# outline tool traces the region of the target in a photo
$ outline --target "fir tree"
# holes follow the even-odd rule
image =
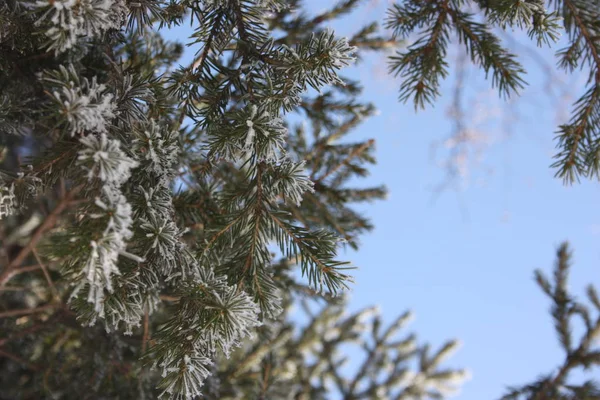
[[[411,336],[396,336],[409,317],[408,313],[386,328],[369,310],[345,316],[342,292],[351,285],[351,266],[336,255],[342,242],[357,249],[359,234],[372,228],[369,222],[349,205],[385,197],[384,186],[357,188],[350,181],[366,174],[374,161],[374,141],[350,142],[344,137],[376,109],[360,101],[361,86],[339,75],[362,52],[396,45],[395,39],[377,34],[377,24],[368,24],[347,40],[326,29],[326,22],[352,10],[359,1],[344,1],[316,17],[300,11],[301,2],[273,0],[134,1],[124,0],[11,0],[0,5],[0,58],[2,174],[0,178],[2,251],[0,318],[3,333],[0,342],[2,398],[290,398],[319,399],[341,394],[349,399],[443,397],[458,387],[467,373],[440,365],[457,343],[451,342],[434,351]],[[176,67],[183,47],[160,36],[164,29],[191,21],[197,52],[190,66]],[[341,347],[349,343],[357,343],[367,356],[353,376],[343,376]],[[291,305],[307,304],[309,324],[297,327],[288,316]],[[307,124],[291,125],[293,114],[302,116]]]
[[[509,400],[528,399],[532,400],[553,399],[600,399],[600,388],[597,382],[590,380],[575,384],[568,381],[569,374],[578,369],[589,370],[600,365],[600,352],[595,342],[600,334],[600,299],[594,285],[588,285],[586,292],[589,305],[579,301],[571,294],[568,285],[568,276],[571,265],[571,252],[567,243],[563,243],[557,250],[556,261],[552,282],[538,269],[535,273],[535,279],[542,290],[550,299],[552,303],[551,312],[557,336],[566,356],[564,362],[556,368],[554,372],[543,376],[535,382],[519,387],[512,387],[502,400]],[[578,340],[574,340],[573,332],[578,319],[584,326],[583,332]]]
[[[352,178],[365,176],[374,160],[374,140],[352,143],[344,137],[376,109],[360,101],[361,86],[339,74],[365,51],[396,47],[400,40],[418,38],[390,59],[390,70],[400,78],[400,98],[421,107],[435,99],[448,70],[447,47],[456,39],[505,97],[525,86],[524,69],[491,28],[523,27],[538,44],[551,44],[564,28],[571,45],[559,53],[562,68],[582,66],[590,71],[588,90],[576,104],[572,120],[558,129],[557,174],[568,182],[598,173],[597,108],[598,92],[597,3],[586,1],[538,2],[433,0],[397,2],[390,10],[386,23],[393,36],[379,35],[377,23],[368,23],[348,39],[326,29],[326,23],[355,9],[359,0],[344,0],[316,16],[304,12],[300,0],[6,0],[0,6],[0,233],[2,240],[0,277],[2,398],[280,398],[411,399],[444,398],[463,381],[467,372],[440,366],[457,342],[450,341],[434,352],[411,336],[396,337],[410,315],[404,314],[387,327],[369,310],[345,316],[342,292],[351,285],[351,266],[336,256],[342,242],[357,249],[359,235],[373,227],[350,204],[384,198],[385,187],[354,188]],[[512,391],[505,398],[598,398],[598,390],[591,382],[576,387],[565,382],[571,368],[595,366],[598,358],[590,343],[599,330],[588,309],[571,298],[566,290],[568,250],[562,247],[553,284],[540,273],[537,281],[554,303],[552,313],[567,356],[558,373]],[[190,66],[176,66],[184,47],[163,39],[164,29],[190,22],[197,51]],[[342,346],[356,342],[366,355],[353,374],[343,374]],[[572,343],[568,323],[573,315],[582,316],[587,330],[579,343]],[[299,327],[288,315],[293,304],[303,305],[309,323]],[[292,115],[299,115],[309,123],[294,125]],[[587,292],[594,307],[598,307],[594,289]]]

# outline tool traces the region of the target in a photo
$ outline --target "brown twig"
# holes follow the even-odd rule
[[[32,252],[35,258],[43,272],[46,279],[49,285],[54,297],[57,302],[61,302],[60,296],[56,287],[50,276],[48,271],[45,265],[41,260],[37,251],[35,248],[32,248]]]
[[[179,301],[180,298],[178,297],[166,295],[160,295],[159,298],[164,301],[175,302]]]
[[[5,268],[0,276],[0,287],[4,286],[7,283],[11,276],[12,271],[22,264],[37,244],[42,238],[45,232],[53,227],[56,223],[60,214],[72,203],[74,196],[83,188],[83,184],[74,188],[65,195],[53,211],[46,217],[44,221],[37,229],[32,236],[29,242]]]
[[[343,166],[349,163],[353,159],[364,152],[364,151],[370,147],[375,143],[374,139],[371,139],[366,142],[352,151],[345,159],[336,166],[328,171],[320,177],[315,180],[315,184],[322,182],[328,177],[336,172]]]
[[[27,266],[19,268],[15,268],[11,270],[6,274],[3,273],[0,277],[0,290],[4,289],[6,283],[15,276],[24,273],[38,270],[41,267],[38,265],[34,265],[30,266]]]
[[[10,292],[8,291],[15,292],[21,292],[25,290],[27,290],[27,288],[20,286],[5,286],[1,288],[0,287],[0,292]]]
[[[600,54],[599,54],[596,46],[597,40],[595,36],[590,31],[583,20],[581,18],[580,14],[580,10],[572,1],[568,0],[565,3],[565,7],[568,8],[572,15],[574,20],[590,50],[591,56],[596,67],[595,81],[598,85],[600,82]]]
[[[143,355],[146,351],[147,345],[149,338],[149,314],[147,306],[146,306],[143,323],[143,331],[142,346],[141,350]]]
[[[39,371],[40,367],[25,360],[18,356],[0,349],[0,357],[3,357],[11,359],[21,364],[34,371]]]
[[[53,304],[48,304],[36,308],[22,309],[16,309],[3,312],[0,312],[0,318],[17,317],[42,312],[57,307]]]

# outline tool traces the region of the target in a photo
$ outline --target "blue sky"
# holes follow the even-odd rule
[[[564,360],[548,311],[549,303],[532,279],[534,269],[551,270],[557,245],[567,239],[573,246],[575,263],[571,276],[571,289],[581,295],[587,283],[598,283],[597,267],[600,256],[597,245],[599,216],[597,183],[591,181],[566,188],[549,167],[554,150],[553,138],[557,120],[556,102],[544,91],[546,76],[531,59],[524,58],[530,85],[523,93],[524,99],[504,105],[480,73],[470,70],[468,97],[478,99],[467,103],[473,115],[500,114],[479,125],[492,141],[479,165],[471,165],[473,175],[468,188],[458,191],[450,189],[436,197],[434,188],[444,179],[444,170],[433,163],[430,156],[432,142],[443,140],[453,128],[446,116],[453,86],[453,72],[442,90],[444,94],[434,107],[415,114],[413,107],[396,102],[398,83],[380,73],[385,67],[383,57],[370,57],[349,74],[361,78],[365,87],[364,98],[376,104],[382,115],[368,121],[357,130],[355,138],[375,137],[377,144],[378,165],[372,169],[371,182],[384,182],[390,190],[390,198],[365,209],[377,229],[363,238],[360,250],[349,257],[360,268],[356,273],[356,286],[351,297],[351,308],[359,308],[374,303],[380,304],[383,312],[391,317],[410,307],[417,317],[411,327],[422,339],[439,346],[446,338],[459,338],[464,344],[448,364],[469,367],[473,376],[457,398],[468,400],[495,399],[502,395],[506,386],[529,383],[542,373],[550,373]],[[385,6],[381,4],[352,17],[337,29],[339,33],[360,20],[381,19]],[[580,77],[565,78],[566,86],[579,87]],[[553,64],[550,50],[540,52]]]
[[[533,282],[533,272],[536,267],[551,272],[556,246],[565,239],[572,243],[575,264],[571,274],[571,289],[582,296],[586,283],[600,284],[598,274],[600,227],[599,189],[596,182],[585,182],[566,188],[549,167],[554,150],[553,138],[557,120],[557,102],[543,90],[547,77],[531,58],[524,58],[531,86],[525,90],[523,99],[509,104],[501,102],[480,73],[470,69],[466,106],[479,128],[492,142],[484,151],[481,163],[471,165],[472,176],[468,186],[460,190],[448,189],[436,197],[434,188],[444,179],[444,170],[431,160],[432,143],[440,142],[451,133],[452,125],[446,114],[453,85],[453,74],[444,86],[444,95],[434,106],[415,114],[414,108],[397,102],[398,82],[386,76],[385,57],[367,56],[364,62],[346,71],[348,76],[361,79],[365,88],[363,99],[374,103],[381,113],[360,126],[348,140],[375,138],[378,162],[365,184],[385,183],[390,193],[388,200],[361,207],[377,228],[362,238],[360,251],[345,251],[341,258],[351,260],[359,269],[354,272],[356,283],[350,295],[352,311],[377,303],[389,320],[407,309],[413,310],[417,319],[409,326],[420,338],[436,347],[451,338],[459,338],[464,345],[446,364],[469,369],[473,375],[456,398],[468,400],[498,399],[506,386],[529,383],[542,373],[549,373],[564,360],[548,311],[550,303]],[[372,2],[333,28],[342,35],[350,34],[366,21],[384,19],[386,1]],[[315,12],[335,2],[311,0],[306,2]],[[565,87],[574,89],[573,96],[582,79],[565,77]],[[172,31],[180,41],[185,41],[189,27]],[[542,51],[542,57],[551,56],[551,51]],[[566,111],[564,104],[559,102],[561,111]]]

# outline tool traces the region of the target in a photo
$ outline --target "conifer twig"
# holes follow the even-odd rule
[[[30,254],[33,249],[42,238],[44,233],[55,225],[60,214],[70,205],[73,198],[84,186],[80,185],[67,192],[62,199],[52,212],[47,216],[43,222],[34,233],[28,243],[6,267],[0,276],[0,287],[4,286],[10,278],[12,270],[16,268],[25,261],[26,257]]]
[[[581,343],[575,351],[567,355],[567,356],[563,364],[553,378],[545,381],[540,390],[536,392],[534,396],[531,400],[553,400],[547,396],[547,391],[552,388],[562,384],[566,379],[571,369],[581,364],[581,363],[578,357],[587,353],[594,338],[597,337],[600,332],[600,317],[596,322],[594,328],[587,332]]]
[[[143,330],[142,347],[141,349],[143,355],[146,351],[147,345],[149,338],[149,313],[146,305],[146,308],[144,313],[143,326]]]
[[[16,355],[1,349],[0,350],[0,357],[2,357],[10,359],[17,362],[17,363],[21,364],[34,371],[39,371],[40,367],[27,361],[20,357]]]
[[[576,24],[589,48],[592,56],[593,61],[596,66],[596,70],[595,79],[596,84],[600,84],[600,55],[596,47],[597,43],[597,38],[593,36],[586,25],[582,20],[580,16],[580,11],[577,7],[572,0],[565,0],[564,5],[568,8],[572,15]]]
[[[34,308],[24,309],[19,309],[11,310],[3,312],[0,312],[0,318],[16,317],[33,314],[43,312],[47,310],[52,309],[57,306],[53,304],[46,304],[46,305]]]
[[[27,266],[18,268],[14,268],[5,275],[0,276],[0,288],[4,289],[5,286],[7,282],[15,276],[20,274],[38,270],[41,268],[39,265],[30,265],[32,266]]]
[[[218,32],[220,28],[220,18],[215,23],[211,32],[204,45],[203,51],[202,51],[200,56],[193,60],[193,61],[188,68],[189,72],[192,73],[197,69],[202,69],[205,63],[208,58],[214,38]],[[181,107],[180,113],[177,119],[176,129],[181,128],[187,112],[187,108],[191,101],[191,97],[188,93],[188,96]]]
[[[48,271],[45,265],[41,260],[37,251],[34,246],[34,248],[32,248],[32,252],[35,258],[43,272],[47,282],[50,287],[51,290],[56,301],[60,302],[60,297],[57,289],[53,281],[50,276]]]
[[[343,166],[348,164],[351,160],[360,155],[367,149],[375,143],[374,139],[371,139],[366,142],[352,151],[344,160],[315,180],[315,184],[323,182],[326,178],[338,171]]]

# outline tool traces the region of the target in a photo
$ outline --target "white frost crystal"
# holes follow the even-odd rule
[[[0,184],[0,221],[4,217],[11,215],[14,211],[14,200],[15,196],[14,191],[14,184],[7,186]]]
[[[277,161],[284,152],[283,149],[285,144],[284,139],[287,134],[287,130],[281,118],[273,116],[264,109],[260,111],[256,105],[251,105],[249,115],[245,122],[247,130],[245,136],[242,152],[246,158],[253,154],[257,155],[259,159],[271,162]]]
[[[52,94],[55,100],[61,104],[61,111],[68,123],[70,134],[73,135],[87,131],[102,133],[106,132],[111,119],[115,117],[115,105],[113,101],[113,95],[106,92],[106,87],[102,84],[98,84],[95,77],[90,82],[85,79],[82,86],[62,87],[60,91],[54,91]]]
[[[95,310],[100,317],[104,317],[104,303],[105,291],[113,292],[112,275],[119,275],[117,264],[118,257],[122,254],[129,255],[125,252],[126,240],[131,238],[133,234],[130,228],[132,224],[131,207],[123,195],[108,184],[103,191],[103,198],[95,201],[99,212],[91,217],[97,217],[109,216],[106,227],[101,237],[90,242],[90,253],[81,274],[84,278],[76,288],[72,297],[84,286],[89,284],[88,301],[94,304]]]
[[[0,220],[8,216],[19,213],[26,205],[26,199],[36,196],[41,186],[41,179],[30,172],[31,168],[27,167],[29,173],[21,172],[16,172],[16,178],[0,172]],[[13,231],[11,235],[19,235],[20,229],[25,229],[25,225],[21,225],[20,227]]]
[[[208,367],[212,364],[211,360],[218,349],[222,350],[227,357],[233,348],[239,346],[242,339],[250,335],[255,328],[261,325],[258,316],[260,311],[258,306],[249,295],[242,291],[238,291],[236,286],[228,285],[224,276],[215,276],[214,270],[206,268],[200,268],[197,284],[204,288],[204,295],[210,297],[210,306],[206,305],[201,309],[194,308],[194,299],[181,309],[189,328],[178,335],[177,346],[167,346],[159,359],[155,362],[154,367],[160,367],[163,376],[168,383],[160,397],[166,396],[177,393],[176,399],[192,399],[199,395],[204,381],[210,374]],[[210,318],[211,322],[208,328],[204,326],[206,318]]]
[[[151,118],[144,130],[133,132],[134,138],[132,141],[132,149],[140,165],[140,169],[145,171],[151,175],[156,177],[158,181],[156,188],[162,186],[167,188],[174,176],[178,159],[179,150],[178,139],[178,132],[169,130]]]
[[[273,195],[277,196],[281,193],[290,204],[294,204],[299,207],[304,194],[306,192],[314,193],[313,183],[306,174],[305,169],[305,161],[295,162],[286,159],[282,161],[278,168],[282,173],[280,177],[272,182]]]
[[[142,262],[143,259],[126,251],[127,242],[133,235],[131,228],[133,223],[132,208],[121,191],[120,186],[130,178],[132,169],[139,164],[120,149],[120,141],[108,137],[104,132],[98,136],[91,134],[80,139],[84,147],[79,151],[77,162],[85,169],[89,180],[96,178],[103,182],[102,196],[95,199],[95,209],[93,213],[86,214],[88,218],[107,218],[106,226],[100,237],[90,241],[90,252],[80,273],[80,281],[73,293],[72,298],[84,287],[88,286],[88,295],[87,300],[94,305],[94,310],[99,318],[104,318],[106,314],[106,306],[105,301],[106,293],[113,293],[112,277],[120,274],[117,263],[120,255],[136,262]],[[114,305],[109,311],[111,325],[116,326],[120,321],[124,321],[129,330],[135,324],[141,312],[138,302],[134,302],[127,305],[128,309],[115,309]]]
[[[343,37],[334,42],[334,46],[329,50],[329,56],[332,64],[335,68],[340,69],[346,66],[350,66],[356,59],[355,55],[357,48],[349,44],[347,38]]]
[[[85,136],[79,140],[85,147],[79,152],[78,159],[78,163],[84,165],[88,172],[88,179],[98,178],[107,183],[119,186],[128,180],[131,174],[131,169],[136,167],[138,163],[123,152],[120,148],[120,142],[115,139],[108,139],[107,135],[103,133],[98,137],[94,135]]]
[[[47,11],[38,19],[37,24],[45,24],[49,26],[45,33],[49,39],[48,48],[58,54],[72,48],[80,37],[94,37],[111,28],[119,29],[123,21],[127,9],[122,1],[108,0],[39,0],[33,3],[33,8]]]

